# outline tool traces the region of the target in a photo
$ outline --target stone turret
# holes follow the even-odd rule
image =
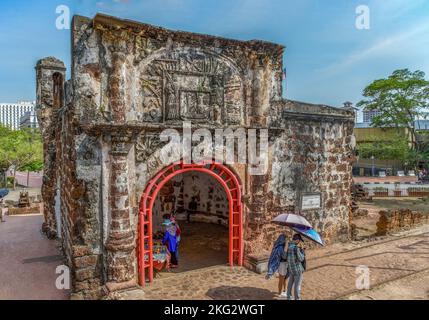
[[[36,90],[36,106],[38,118],[42,132],[43,133],[47,130],[53,122],[54,111],[56,111],[63,105],[64,97],[64,82],[66,69],[64,63],[56,58],[52,57],[47,57],[38,61],[35,68],[36,70],[36,82],[37,86]]]
[[[64,104],[64,82],[66,70],[65,66],[63,62],[53,57],[48,57],[38,61],[36,65],[36,83],[37,87],[36,98],[36,111],[44,143],[43,149],[44,155],[44,178],[42,190],[42,194],[44,201],[44,208],[45,222],[42,228],[49,238],[53,238],[57,236],[57,225],[55,217],[54,199],[56,191],[56,176],[55,172],[56,144],[55,146],[56,129],[58,122],[58,111]]]

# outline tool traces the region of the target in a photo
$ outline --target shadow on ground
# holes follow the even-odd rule
[[[271,300],[275,298],[275,293],[265,289],[253,287],[246,287],[224,286],[219,286],[221,287],[212,288],[207,291],[206,295],[214,300]]]

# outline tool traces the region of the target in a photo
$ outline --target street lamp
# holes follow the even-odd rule
[[[372,176],[375,176],[375,173],[374,160],[375,159],[373,155],[371,156],[372,164]]]

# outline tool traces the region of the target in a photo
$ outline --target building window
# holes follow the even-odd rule
[[[381,115],[381,111],[375,110],[364,110],[363,113],[363,122],[366,123],[371,123],[374,117]]]

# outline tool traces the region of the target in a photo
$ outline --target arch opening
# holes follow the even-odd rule
[[[141,198],[140,204],[139,221],[138,254],[139,282],[142,286],[147,282],[152,282],[154,275],[154,237],[157,238],[160,224],[163,214],[176,210],[176,217],[182,221],[187,221],[189,204],[193,199],[191,198],[200,196],[199,208],[190,215],[191,224],[207,222],[217,224],[219,228],[227,228],[227,235],[225,239],[228,245],[224,252],[228,255],[224,258],[230,266],[243,264],[242,218],[241,185],[234,173],[226,166],[214,162],[203,165],[193,164],[189,165],[182,162],[177,162],[166,167],[160,171],[149,182]],[[217,191],[212,189],[212,193],[216,192],[219,201],[214,208],[207,208],[209,201],[205,203],[201,199],[208,199],[210,195],[201,193],[210,192],[210,187],[217,187]],[[201,178],[199,187],[192,183],[188,183],[185,190],[185,182]],[[188,255],[193,261],[189,261],[185,268],[192,269],[195,265],[195,259]],[[167,201],[161,206],[159,196],[167,196]],[[194,225],[189,227],[185,228],[191,231],[199,226]],[[170,194],[165,193],[166,188],[170,188]],[[224,205],[222,209],[222,195],[224,196]],[[183,186],[183,190],[176,190],[174,186],[179,189]]]

